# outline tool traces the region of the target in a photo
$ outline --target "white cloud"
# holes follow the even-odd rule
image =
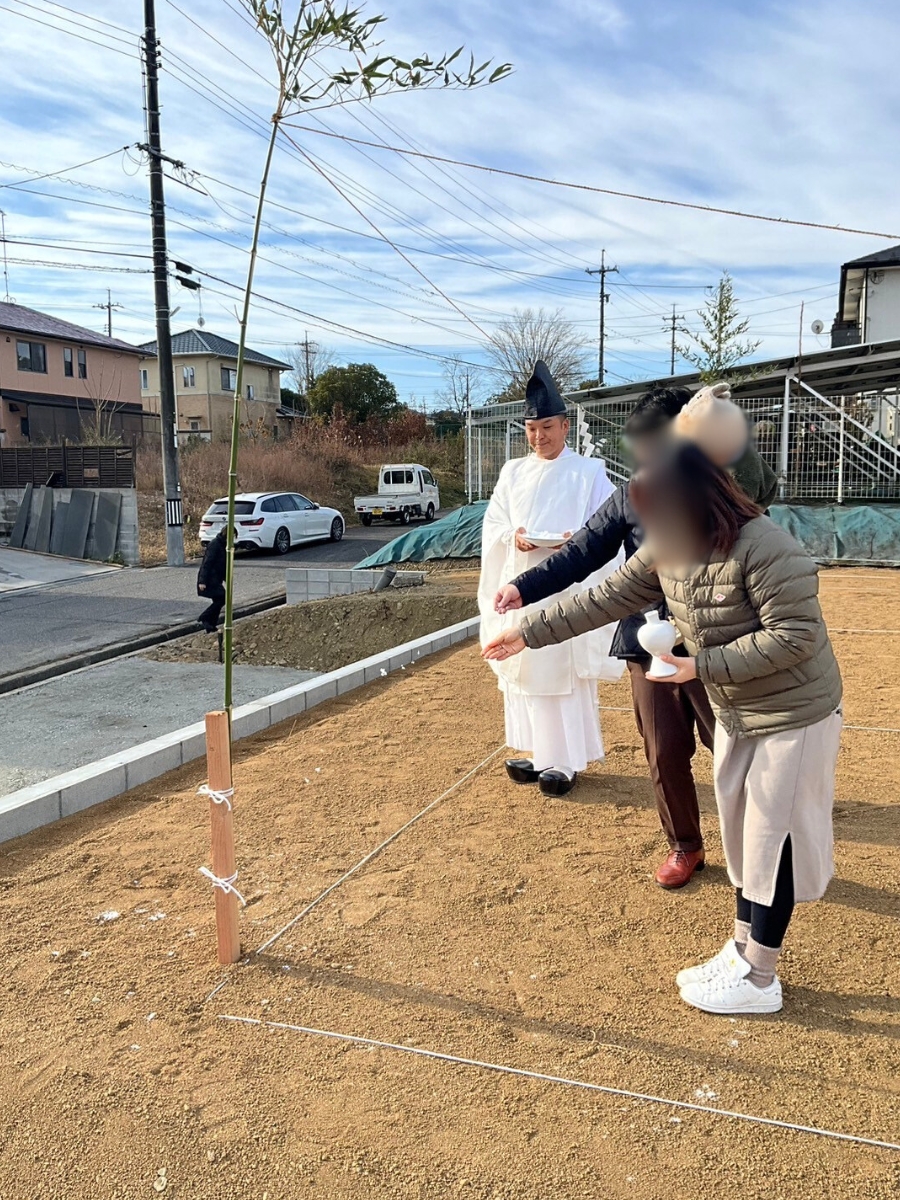
[[[480,0],[422,4],[397,0],[382,31],[387,46],[407,52],[472,44],[477,56],[513,61],[516,73],[503,84],[469,94],[419,94],[322,115],[330,130],[374,141],[409,137],[429,151],[599,187],[892,231],[900,172],[887,152],[900,110],[900,78],[884,67],[900,54],[900,30],[886,1],[850,11],[833,0],[779,7],[763,3],[741,15],[728,6],[666,6],[563,0],[487,6]],[[342,189],[485,329],[515,305],[559,305],[593,338],[597,284],[583,273],[605,248],[624,273],[612,286],[610,355],[624,374],[658,370],[666,358],[662,317],[671,304],[689,314],[722,269],[730,268],[771,354],[792,348],[803,296],[826,323],[833,314],[839,262],[885,244],[878,240],[756,223],[439,166],[300,132],[298,142],[333,171]],[[258,291],[317,316],[400,342],[477,356],[481,336],[416,275],[319,176],[285,148],[277,157],[271,198],[291,210],[269,208]],[[135,36],[69,13],[68,34],[25,17],[61,26],[60,9],[38,0],[38,7],[5,16],[2,60],[5,93],[0,159],[40,172],[58,170],[143,139],[140,78]],[[158,11],[165,69],[161,80],[165,150],[190,167],[253,194],[259,174],[270,98],[268,56],[258,38],[220,0],[195,0],[187,10],[203,33],[163,1]],[[0,192],[10,237],[146,254],[149,243],[145,174],[120,154],[70,176],[98,191],[51,179]],[[172,254],[231,281],[243,279],[253,197],[200,178],[208,197],[167,180]],[[153,336],[150,277],[10,264],[13,294],[21,301],[100,328],[104,314],[93,308],[109,285],[124,307],[116,331],[138,342]],[[311,319],[260,303],[254,310],[250,336],[269,350],[302,338],[305,330],[350,356],[371,358],[395,373],[402,392],[430,393],[440,365],[325,332]],[[234,337],[236,290],[207,281],[202,300],[209,327]],[[146,268],[146,260],[103,258],[60,248],[56,260]],[[111,0],[94,0],[93,16],[123,27],[135,16]],[[196,323],[197,296],[175,288],[176,325]],[[52,259],[50,249],[10,247],[11,258]],[[24,183],[28,175],[0,166],[0,184]],[[815,286],[820,289],[772,300],[764,296]],[[105,48],[72,38],[76,32],[110,44]],[[627,288],[628,281],[676,288]]]

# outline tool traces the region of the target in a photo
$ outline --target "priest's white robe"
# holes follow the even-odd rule
[[[561,533],[578,531],[614,490],[602,460],[581,457],[568,448],[550,462],[533,455],[505,463],[485,515],[482,536],[482,562],[479,592],[482,644],[518,623],[523,612],[538,610],[590,587],[616,570],[624,559],[623,554],[584,581],[536,605],[501,616],[494,611],[494,599],[500,587],[553,553],[552,548],[523,552],[515,547],[515,531]],[[604,757],[598,712],[597,681],[620,679],[624,664],[608,656],[615,627],[610,626],[551,647],[524,651],[510,660],[489,663],[497,675],[504,702],[507,745],[528,752],[537,770],[559,767],[574,773],[585,769],[588,763]]]

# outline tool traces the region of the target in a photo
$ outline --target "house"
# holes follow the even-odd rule
[[[841,269],[838,311],[831,331],[832,347],[879,342],[900,338],[900,245],[845,263]]]
[[[238,350],[238,343],[201,329],[191,329],[172,336],[177,404],[177,426],[182,439],[193,436],[207,440],[225,440],[230,437]],[[280,373],[291,368],[288,364],[248,348],[245,352],[241,424],[276,437],[287,418],[281,409]],[[142,403],[149,412],[159,414],[159,373],[156,341],[141,346],[140,382]]]
[[[106,440],[113,436],[128,440],[142,435],[144,420],[138,377],[139,350],[132,345],[17,304],[0,302],[0,446]]]

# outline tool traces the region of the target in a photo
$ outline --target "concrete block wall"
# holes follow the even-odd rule
[[[82,489],[93,491],[98,495],[102,492],[118,494],[122,497],[115,554],[128,566],[137,566],[140,560],[137,491],[132,488],[113,489]],[[0,536],[8,536],[14,525],[25,492],[25,488],[0,488]],[[71,488],[52,488],[54,511],[57,505],[71,499]],[[36,497],[39,493],[36,487],[32,495],[32,506],[33,519],[37,519]],[[93,517],[88,532],[87,546],[90,553],[94,531]]]
[[[197,761],[198,783],[203,773],[200,761],[205,754],[205,724],[200,722],[0,798],[0,844],[101,803],[189,763]],[[473,618],[265,697],[235,709],[233,717],[234,740],[245,738],[401,669],[425,657],[477,635],[481,619]]]
[[[312,600],[371,591],[383,575],[383,569],[367,570],[319,568],[287,568],[286,573],[287,604],[297,604]],[[403,572],[403,586],[413,586],[424,582],[425,572]]]

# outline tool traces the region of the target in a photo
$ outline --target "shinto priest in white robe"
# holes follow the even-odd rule
[[[552,548],[523,552],[515,547],[516,531],[560,533],[578,531],[614,490],[601,459],[580,457],[567,446],[556,459],[546,461],[533,454],[505,463],[484,517],[479,602],[482,644],[518,623],[522,613],[538,610],[595,585],[622,564],[623,554],[575,586],[531,607],[500,615],[494,609],[494,599],[500,587],[553,554]],[[504,699],[507,745],[529,752],[536,771],[557,767],[576,773],[604,755],[598,712],[597,681],[620,679],[624,664],[609,656],[615,626],[608,626],[556,645],[536,650],[528,649],[506,661],[491,661]]]

